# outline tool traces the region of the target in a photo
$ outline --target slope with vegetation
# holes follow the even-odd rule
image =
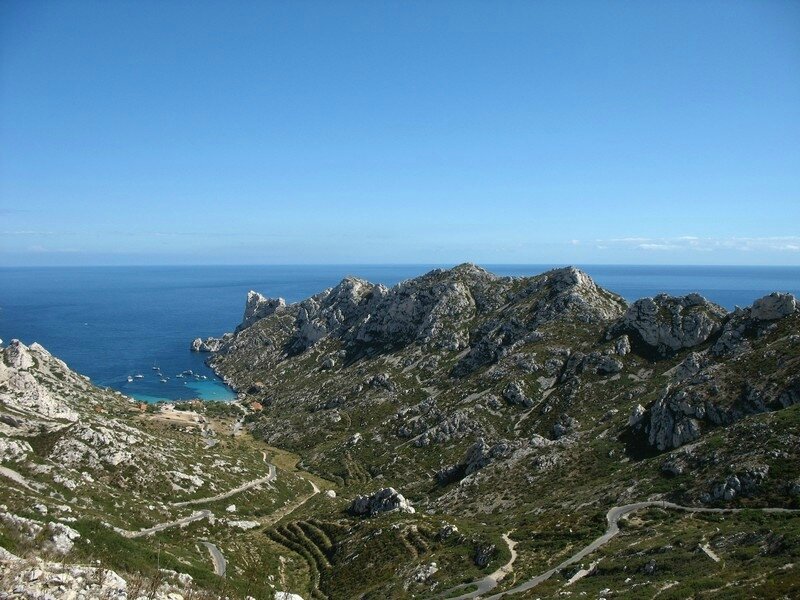
[[[154,548],[166,549],[172,570],[193,575],[196,587],[216,593],[271,598],[276,590],[291,591],[310,598],[556,597],[568,593],[598,597],[791,597],[800,591],[798,516],[800,490],[800,307],[792,295],[775,293],[732,313],[696,295],[647,297],[630,305],[577,269],[565,268],[526,278],[499,277],[471,264],[436,271],[389,288],[353,278],[295,305],[250,292],[242,324],[222,338],[193,341],[193,350],[209,352],[209,364],[237,390],[246,433],[235,438],[225,434],[240,417],[210,406],[193,427],[174,422],[174,408],[147,417],[133,412],[128,402],[79,378],[52,389],[54,396],[82,389],[67,406],[110,430],[129,426],[151,454],[169,457],[169,467],[145,468],[144,458],[129,448],[118,469],[106,466],[101,450],[89,473],[95,483],[66,493],[46,470],[54,448],[74,452],[75,439],[95,448],[66,415],[48,416],[57,426],[2,431],[8,442],[28,440],[32,449],[14,462],[14,514],[33,518],[29,502],[52,491],[27,489],[20,481],[50,486],[80,507],[87,538],[111,536],[120,545],[117,561],[151,561]],[[211,497],[265,473],[263,450],[278,467],[277,480],[220,502],[176,507],[175,503]],[[158,533],[156,538],[125,538],[117,533],[192,515],[206,509],[215,515]],[[213,542],[228,562],[225,583],[215,577],[208,549],[196,540]],[[82,466],[70,467],[63,477],[79,481]],[[95,557],[99,545],[93,540],[80,557]],[[4,533],[8,550],[20,549],[20,542]],[[91,493],[99,498],[92,510],[83,500]],[[3,393],[3,410],[17,410]],[[251,529],[230,524],[236,520],[254,523]],[[225,509],[235,501],[235,520]],[[673,505],[704,511],[675,511]]]

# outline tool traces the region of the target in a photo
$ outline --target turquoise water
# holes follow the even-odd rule
[[[434,265],[336,265],[328,266],[97,267],[81,268],[0,268],[0,339],[20,338],[24,343],[38,342],[99,385],[109,386],[147,402],[196,398],[224,400],[234,398],[232,391],[203,363],[206,356],[189,352],[189,344],[195,337],[217,336],[234,329],[241,319],[247,290],[254,289],[270,296],[282,296],[293,303],[338,283],[344,276],[351,275],[390,285],[430,270]],[[800,267],[587,266],[583,267],[599,284],[632,300],[662,292],[681,294],[696,291],[730,309],[735,305],[745,305],[771,291],[787,291],[800,295]],[[501,275],[534,275],[557,265],[488,265],[489,269]],[[176,376],[187,369],[208,379]],[[167,382],[161,382],[152,366],[157,365]],[[144,378],[126,381],[138,373]]]

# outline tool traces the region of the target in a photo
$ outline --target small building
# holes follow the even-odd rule
[[[252,411],[257,412],[258,412],[262,411],[263,407],[263,406],[260,402],[256,401],[252,401],[249,406]]]

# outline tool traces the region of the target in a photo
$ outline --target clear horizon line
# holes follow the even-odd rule
[[[364,262],[348,262],[320,263],[314,262],[292,263],[175,263],[153,264],[99,264],[77,265],[0,265],[0,269],[25,269],[29,268],[46,269],[101,268],[168,268],[181,267],[186,268],[209,267],[365,267],[452,267],[464,264],[473,264],[478,266],[549,267],[586,266],[623,267],[695,267],[700,268],[719,267],[780,268],[800,268],[800,264],[753,264],[731,263],[624,263],[556,262],[498,262],[462,261],[460,262],[382,262],[378,263]]]

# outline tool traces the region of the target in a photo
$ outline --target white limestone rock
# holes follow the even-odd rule
[[[280,591],[276,591],[274,595],[274,600],[304,600],[300,595],[288,592]]]
[[[350,513],[357,516],[374,516],[386,512],[398,511],[412,514],[416,511],[411,504],[405,497],[392,487],[388,487],[379,490],[369,496],[359,495],[354,499],[349,508]]]
[[[28,454],[32,453],[32,448],[27,441],[0,437],[0,463],[5,462],[17,462],[25,459]]]
[[[35,376],[35,373],[46,377],[52,375],[73,383],[80,387],[85,387],[86,383],[68,369],[63,362],[55,358],[41,346],[35,343],[28,347],[17,340],[13,340],[3,351],[0,360],[0,402],[19,413],[41,419],[78,421],[79,414],[64,398],[53,393],[52,389]]]
[[[796,299],[792,294],[774,292],[755,301],[752,306],[751,311],[752,318],[759,320],[774,320],[783,318],[792,314],[800,308]]]
[[[258,320],[273,314],[286,306],[286,301],[282,298],[273,299],[266,297],[259,293],[251,290],[248,294],[242,321],[237,330],[241,330],[248,327]]]
[[[685,348],[691,348],[703,343],[712,335],[721,329],[723,320],[727,314],[725,309],[707,300],[698,294],[675,297],[663,293],[651,298],[644,298],[636,301],[628,309],[625,314],[611,329],[611,334],[630,332],[635,334],[647,345],[651,347],[660,355],[666,356]]]
[[[231,334],[227,334],[221,338],[208,337],[204,340],[198,337],[193,340],[190,346],[191,351],[207,353],[218,352],[228,340],[231,336]]]

